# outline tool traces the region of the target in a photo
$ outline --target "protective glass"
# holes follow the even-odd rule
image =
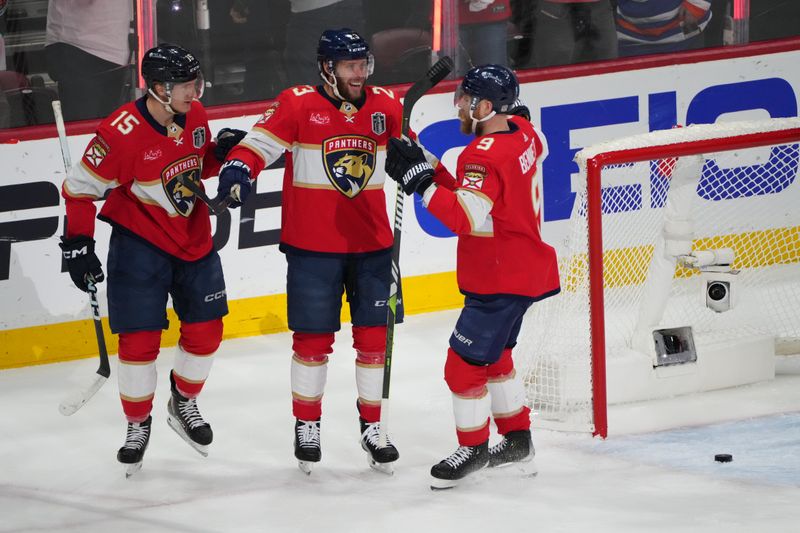
[[[374,68],[374,57],[370,53],[366,59],[354,60],[341,60],[336,62],[334,72],[337,77],[367,77],[373,74]]]

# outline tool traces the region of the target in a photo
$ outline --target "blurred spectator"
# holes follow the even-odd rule
[[[458,75],[461,76],[474,66],[481,66],[489,64],[508,65],[507,39],[507,30],[508,22],[511,17],[511,11],[509,0],[459,0],[459,35],[460,47],[458,57]]]
[[[224,51],[215,49],[224,45],[221,41],[214,42],[212,47],[215,51],[215,60],[219,66],[220,55],[229,57],[228,62],[243,61],[245,67],[243,90],[240,100],[250,101],[268,99],[276,96],[288,84],[282,55],[285,48],[285,30],[289,15],[289,0],[231,0],[228,12],[230,23],[230,31],[227,37],[228,46]]]
[[[620,56],[627,56],[658,53],[675,52],[700,48],[704,46],[704,37],[702,33],[711,17],[709,0],[617,0],[616,22]]]
[[[509,51],[509,63],[514,69],[525,68],[530,63],[532,54],[534,38],[534,15],[538,6],[538,0],[510,0],[510,5],[512,13],[511,21],[518,32],[518,38],[515,39]]]
[[[130,21],[132,17],[132,3],[128,0],[49,0],[48,4],[45,52],[48,72],[51,78],[58,82],[59,97],[63,105],[64,119],[73,120],[101,117],[113,111],[123,100],[124,83],[130,65],[129,37]]]
[[[316,58],[317,43],[322,32],[327,29],[350,28],[364,35],[369,35],[365,30],[364,6],[361,0],[291,0],[291,9],[286,34],[285,62],[290,85],[303,84],[317,85],[321,81]]]
[[[711,8],[710,6],[711,18],[703,32],[705,44],[706,47],[722,46],[725,42],[724,35],[726,30],[730,32],[730,18],[732,14],[732,0],[710,0]]]
[[[536,40],[534,44],[534,51],[537,67],[543,67],[588,61],[610,59],[617,57],[617,41],[613,10],[609,0],[539,0],[536,16]]]

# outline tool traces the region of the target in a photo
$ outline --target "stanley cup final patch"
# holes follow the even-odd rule
[[[206,141],[206,131],[205,127],[197,127],[192,131],[193,147],[196,149],[200,149],[205,145]]]
[[[386,130],[386,117],[384,113],[380,112],[376,112],[371,114],[372,124],[372,131],[377,135],[382,135]]]
[[[336,189],[349,198],[353,198],[361,192],[366,186],[374,172],[377,150],[377,142],[369,137],[354,135],[343,135],[324,140],[322,154],[324,167],[330,182]]]

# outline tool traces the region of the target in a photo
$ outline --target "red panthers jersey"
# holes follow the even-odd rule
[[[268,164],[287,152],[282,194],[281,249],[292,248],[306,251],[338,254],[365,253],[391,248],[392,238],[384,196],[386,145],[389,138],[401,136],[402,105],[391,90],[366,85],[364,103],[339,102],[328,97],[322,88],[304,85],[286,89],[263,114],[245,139],[229,153],[227,159],[238,159],[248,163],[255,177]]]
[[[440,186],[430,187],[425,191],[424,201],[430,212],[458,235],[457,276],[459,287],[463,293],[488,295],[493,294],[519,295],[539,299],[556,294],[560,289],[555,249],[541,240],[540,203],[537,162],[543,151],[542,141],[530,123],[518,117],[509,118],[510,130],[476,137],[458,157],[455,190]]]
[[[209,211],[180,180],[191,180],[203,187],[199,179],[217,174],[220,164],[213,156],[212,143],[205,110],[199,102],[194,102],[186,115],[178,116],[167,129],[156,122],[146,108],[146,99],[142,98],[119,108],[101,123],[81,159],[64,182],[61,192],[66,201],[68,238],[78,235],[93,236],[96,210],[93,201],[104,196],[107,190],[111,189],[98,218],[124,228],[171,255],[189,262],[204,257],[212,250]]]

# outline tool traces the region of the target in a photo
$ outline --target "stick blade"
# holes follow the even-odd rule
[[[89,385],[81,390],[77,391],[62,401],[59,405],[59,412],[65,416],[70,416],[76,412],[87,403],[104,384],[108,380],[104,376],[97,374]]]

